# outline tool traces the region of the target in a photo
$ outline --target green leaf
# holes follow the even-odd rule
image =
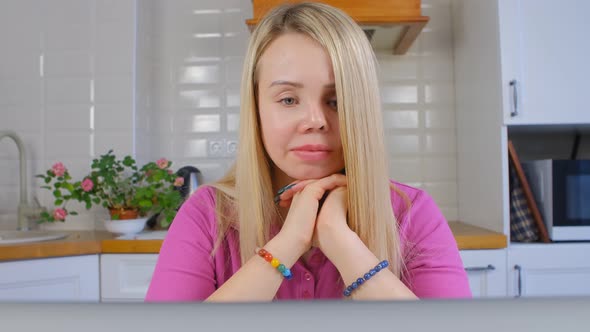
[[[135,163],[134,159],[130,156],[126,156],[123,161],[123,165],[128,166],[128,167],[134,164]]]
[[[139,203],[140,207],[145,208],[149,208],[153,206],[151,205],[153,205],[151,201],[147,200],[141,200]]]
[[[55,188],[60,188],[61,187],[61,183],[59,182],[57,182],[54,184]]]
[[[44,211],[45,212],[41,212],[40,216],[45,219],[49,218],[50,214],[49,216],[49,213]]]
[[[45,183],[47,183],[51,182],[51,178],[50,177],[46,177],[45,179]]]
[[[86,202],[86,205],[85,206],[88,211],[92,206],[93,205],[89,202]]]
[[[100,198],[99,197],[95,197],[93,200],[93,201],[95,204],[99,204],[100,202]]]
[[[62,197],[61,191],[57,189],[53,191],[53,195],[58,198],[61,197]]]
[[[63,200],[61,199],[56,199],[54,203],[54,205],[59,206],[63,204]]]
[[[74,216],[79,214],[75,211],[69,211],[70,216],[71,215],[75,215]]]
[[[163,175],[162,172],[155,172],[154,177],[153,175],[153,179],[156,183],[157,182],[163,179]]]
[[[49,186],[41,186],[41,188],[50,190],[53,189]]]

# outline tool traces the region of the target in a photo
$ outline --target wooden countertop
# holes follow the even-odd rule
[[[495,232],[468,224],[454,221],[455,222],[449,222],[450,227],[460,250],[492,249],[499,249],[507,247],[507,238],[504,234]]]
[[[158,253],[162,244],[163,240],[118,240],[113,234],[103,231],[67,231],[68,235],[65,239],[43,242],[4,245],[0,245],[0,261],[31,259],[95,254],[118,253],[124,254],[143,253]],[[448,222],[454,235],[460,250],[471,249],[498,249],[507,247],[507,240],[505,235],[460,222]]]

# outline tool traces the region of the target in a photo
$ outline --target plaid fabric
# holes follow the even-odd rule
[[[522,187],[521,183],[511,162],[509,166],[510,174],[510,223],[511,241],[516,242],[533,242],[539,239],[538,229],[535,223],[531,212],[528,206]]]

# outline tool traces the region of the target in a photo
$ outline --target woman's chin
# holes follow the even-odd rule
[[[326,177],[336,173],[339,173],[342,167],[338,167],[333,169],[306,169],[308,170],[302,169],[286,173],[292,178],[298,180],[318,179]]]

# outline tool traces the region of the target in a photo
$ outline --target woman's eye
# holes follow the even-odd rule
[[[296,101],[295,102],[295,98],[290,97],[286,97],[286,98],[281,99],[281,102],[286,105],[289,106],[294,105]]]
[[[329,100],[328,103],[328,105],[334,109],[337,109],[337,100]]]

